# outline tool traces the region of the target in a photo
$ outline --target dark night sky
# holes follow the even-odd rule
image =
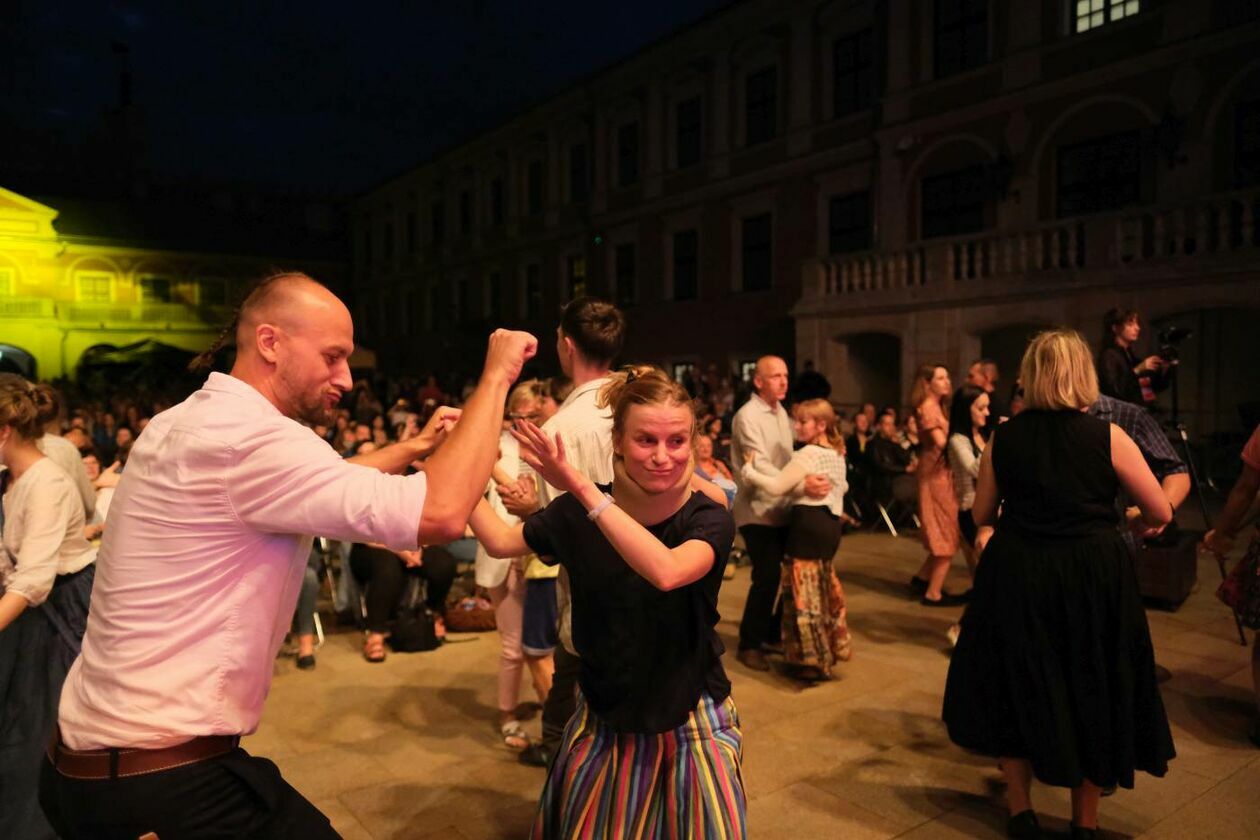
[[[143,109],[147,158],[151,168],[165,178],[259,182],[343,193],[357,193],[495,122],[730,2],[726,0],[638,0],[632,3],[596,3],[567,0],[456,0],[452,2],[298,2],[90,0],[0,0],[0,121],[16,128],[25,155],[65,154],[99,129],[102,112],[118,102],[113,42],[130,46],[135,102]]]

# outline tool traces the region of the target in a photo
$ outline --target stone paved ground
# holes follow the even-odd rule
[[[751,672],[725,657],[744,727],[749,834],[754,840],[832,838],[951,838],[1004,836],[1002,790],[993,761],[966,754],[949,743],[938,715],[949,656],[944,632],[960,611],[924,609],[907,597],[904,583],[922,559],[917,541],[878,534],[846,537],[839,564],[848,599],[856,653],[834,682],[803,689],[782,675]],[[359,656],[359,634],[347,629],[330,635],[313,672],[297,672],[289,658],[280,660],[259,733],[246,740],[249,750],[274,758],[290,781],[322,809],[346,838],[422,838],[467,840],[526,837],[544,775],[521,765],[500,743],[494,723],[497,647],[495,634],[472,635],[432,653],[391,656],[385,664],[371,665]],[[1101,820],[1110,837],[1189,838],[1260,838],[1260,753],[1242,737],[1250,709],[1249,650],[1239,646],[1229,614],[1211,596],[1219,576],[1213,563],[1200,558],[1200,588],[1177,613],[1148,612],[1158,660],[1173,676],[1162,686],[1179,755],[1164,780],[1140,775],[1136,789],[1103,801]],[[748,579],[746,567],[723,587],[721,634],[732,651]],[[1044,824],[1065,832],[1071,807],[1065,790],[1038,787],[1033,794]],[[950,588],[965,587],[964,574],[957,572]]]

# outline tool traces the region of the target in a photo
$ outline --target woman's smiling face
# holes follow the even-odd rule
[[[661,493],[675,486],[689,467],[694,420],[691,410],[685,405],[654,404],[631,406],[626,414],[623,431],[614,448],[617,454],[622,456],[628,476],[647,492]]]

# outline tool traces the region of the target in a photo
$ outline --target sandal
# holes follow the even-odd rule
[[[523,751],[532,744],[519,720],[514,719],[503,723],[500,728],[504,746],[514,751]]]
[[[384,638],[382,635],[374,634],[368,634],[364,641],[363,654],[365,660],[371,663],[380,663],[386,660],[386,652]]]

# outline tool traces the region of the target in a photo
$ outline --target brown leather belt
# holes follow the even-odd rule
[[[95,750],[73,750],[62,743],[59,730],[55,730],[47,752],[50,761],[59,773],[68,778],[87,780],[114,779],[149,774],[210,760],[233,751],[239,744],[239,736],[202,736],[169,748],[156,749],[115,748]]]

